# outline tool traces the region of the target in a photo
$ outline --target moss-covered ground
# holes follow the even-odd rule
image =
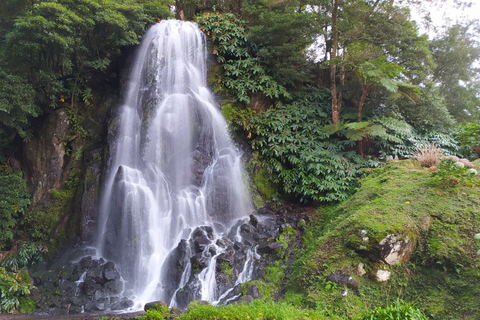
[[[349,200],[337,205],[318,209],[305,236],[305,251],[299,255],[290,278],[290,290],[303,295],[307,306],[330,310],[347,318],[354,318],[377,306],[385,307],[399,299],[414,303],[429,316],[436,319],[480,319],[480,265],[474,235],[480,231],[480,191],[478,187],[458,186],[446,189],[431,180],[432,172],[411,161],[397,161],[389,163],[386,167],[373,170],[361,180],[361,187]],[[416,248],[409,262],[390,265],[367,256],[368,248],[390,234],[395,234],[415,242]],[[348,289],[344,286],[326,281],[327,276],[339,272],[352,276],[359,284],[358,289]],[[378,269],[389,270],[392,275],[388,281],[380,283],[375,280],[374,274]],[[361,241],[363,235],[368,235],[368,241]],[[362,275],[360,266],[365,270],[366,274]]]

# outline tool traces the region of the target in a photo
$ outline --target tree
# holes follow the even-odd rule
[[[439,36],[431,41],[431,49],[437,66],[433,73],[433,79],[445,99],[445,103],[450,113],[454,116],[457,121],[466,123],[480,119],[480,98],[479,71],[478,62],[480,58],[480,43],[474,38],[480,29],[480,24],[476,21],[472,21],[464,25],[457,24],[448,29],[445,34]]]
[[[71,109],[86,102],[94,87],[90,82],[95,78],[97,82],[107,82],[113,71],[107,73],[111,63],[120,57],[122,47],[136,45],[143,35],[147,25],[156,22],[155,17],[164,18],[171,15],[168,0],[123,0],[119,1],[107,0],[48,0],[44,1],[22,0],[7,0],[0,2],[0,138],[9,141],[16,133],[23,138],[29,138],[30,120],[60,103],[69,100]]]

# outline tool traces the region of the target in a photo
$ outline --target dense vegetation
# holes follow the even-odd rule
[[[221,98],[222,109],[237,137],[253,151],[254,179],[262,199],[258,205],[281,200],[319,205],[305,236],[306,248],[297,261],[285,304],[258,306],[252,311],[228,307],[215,310],[208,306],[192,306],[191,312],[220,318],[243,312],[257,317],[280,312],[303,318],[338,314],[351,317],[380,318],[396,312],[412,312],[412,319],[422,319],[423,314],[409,304],[400,302],[394,308],[391,302],[398,298],[417,303],[420,309],[435,316],[448,317],[453,311],[464,317],[474,317],[479,293],[472,283],[478,282],[478,264],[474,236],[480,232],[478,218],[478,176],[453,160],[435,161],[430,172],[408,162],[377,169],[390,157],[419,159],[419,152],[428,145],[438,146],[437,155],[450,155],[473,160],[480,156],[480,88],[478,80],[479,44],[475,34],[480,26],[478,21],[462,21],[442,30],[433,39],[419,32],[406,7],[394,1],[295,0],[291,1],[244,0],[177,0],[174,5],[178,17],[196,21],[209,38],[217,64],[210,70],[210,84]],[[61,225],[70,213],[81,182],[83,151],[103,138],[91,125],[107,94],[118,95],[121,84],[120,72],[132,47],[138,44],[147,27],[160,19],[173,17],[168,0],[1,0],[0,10],[0,252],[11,252],[0,268],[0,312],[31,311],[29,279],[22,269],[37,261],[47,248],[58,249],[66,232]],[[391,232],[404,232],[406,228],[417,235],[419,246],[411,261],[398,267],[386,266],[395,274],[388,288],[360,277],[361,289],[344,299],[340,299],[343,288],[326,282],[325,277],[334,270],[354,273],[358,263],[369,264],[356,250],[352,234],[357,226],[362,226],[377,240]],[[25,145],[36,136],[49,115],[60,109],[66,109],[70,123],[65,156],[71,158],[66,185],[53,190],[46,206],[31,205],[32,174],[26,171]],[[433,221],[427,230],[419,230],[427,216]],[[316,311],[297,310],[293,306],[308,306]],[[363,313],[367,304],[372,314]],[[281,275],[286,270],[277,264]]]

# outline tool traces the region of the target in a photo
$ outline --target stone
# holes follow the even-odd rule
[[[250,219],[250,223],[253,227],[257,228],[258,226],[258,220],[252,213],[249,217]]]
[[[361,276],[365,275],[366,273],[366,271],[364,269],[364,265],[363,263],[359,263],[358,268],[357,266],[358,275]]]
[[[381,259],[386,263],[390,265],[406,262],[409,260],[415,249],[415,240],[408,237],[397,239],[396,235],[390,234],[385,237],[382,241],[380,241],[377,247],[379,251]]]
[[[120,279],[120,275],[113,262],[107,262],[104,266],[103,274],[105,281],[115,281]]]
[[[376,280],[379,282],[387,282],[389,279],[391,275],[391,272],[386,270],[380,270],[382,269],[378,270],[377,269],[376,276]]]
[[[41,130],[29,141],[25,143],[25,151],[27,183],[29,192],[32,196],[32,205],[40,203],[44,203],[48,200],[48,196],[52,189],[61,190],[69,176],[70,170],[70,166],[66,165],[66,153],[67,135],[70,129],[70,125],[67,112],[63,109],[58,109],[47,117]]]
[[[336,274],[331,274],[325,279],[328,281],[347,286],[347,287],[351,289],[356,290],[359,288],[359,283],[352,278],[351,276],[343,274],[344,273],[334,273]]]
[[[283,243],[275,242],[262,246],[256,249],[259,254],[272,254],[277,253],[282,247],[283,249]]]

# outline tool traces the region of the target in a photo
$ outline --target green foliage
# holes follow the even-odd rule
[[[248,40],[248,34],[245,21],[237,18],[235,14],[231,13],[207,13],[196,17],[196,20],[203,31],[210,37],[214,44],[213,52],[217,57],[217,61],[223,65],[224,71],[221,81],[224,86],[233,92],[238,101],[249,103],[250,99],[249,94],[255,92],[260,92],[271,99],[287,98],[291,97],[284,87],[275,82],[264,70],[259,59],[255,57],[250,47]]]
[[[287,320],[294,319],[330,319],[330,314],[324,310],[299,309],[290,304],[283,302],[276,303],[269,301],[254,300],[250,305],[245,304],[221,306],[217,307],[208,304],[204,305],[194,301],[188,307],[187,312],[176,318],[185,320],[196,319],[228,319],[232,320],[257,319],[283,319]],[[145,314],[142,318],[147,320],[164,319],[168,319],[169,317],[165,310],[159,311],[153,310],[147,310]]]
[[[32,136],[29,124],[30,119],[39,115],[40,109],[35,103],[35,92],[32,86],[23,77],[6,73],[3,69],[0,61],[0,137],[8,137],[9,135],[16,134],[25,139],[29,140]]]
[[[461,146],[465,148],[468,155],[475,154],[477,158],[480,158],[480,123],[471,122],[460,127],[460,130],[456,134],[456,139],[460,142]]]
[[[367,131],[367,134],[372,138],[375,149],[369,151],[379,153],[382,159],[387,155],[396,155],[405,158],[411,158],[416,152],[421,145],[433,144],[439,147],[444,155],[452,155],[461,154],[461,148],[458,142],[453,135],[434,131],[435,130],[420,132],[414,128],[406,121],[398,117],[392,116],[385,116],[381,117],[375,117],[368,120],[372,128],[375,124],[380,130],[372,133]]]
[[[307,84],[313,85],[317,80],[315,76],[315,66],[308,57],[308,48],[315,40],[315,36],[320,28],[318,15],[300,1],[288,1],[282,0],[278,1],[262,0],[245,0],[242,15],[249,23],[249,42],[253,44],[257,55],[267,73],[272,76],[275,81],[292,91],[300,89]]]
[[[171,318],[166,315],[170,314],[170,310],[167,305],[161,304],[156,304],[154,308],[152,308],[148,309],[145,313],[141,318],[141,319],[148,320],[158,320],[169,319]]]
[[[394,320],[425,320],[430,319],[412,304],[407,303],[401,300],[397,300],[396,303],[385,308],[379,306],[362,317],[362,320],[385,320],[389,319]]]
[[[18,218],[23,215],[24,215],[30,203],[30,196],[27,191],[25,180],[22,177],[22,173],[14,174],[10,174],[0,170],[0,228],[2,231],[0,234],[0,250],[4,250],[5,246],[9,245],[13,238],[15,229],[18,223]]]
[[[472,171],[468,168],[461,162],[456,162],[450,159],[443,159],[438,166],[438,170],[432,174],[432,181],[435,183],[440,185],[444,188],[451,188],[456,187],[459,185],[476,186],[480,184],[479,180],[476,176],[476,172]]]
[[[17,134],[26,139],[31,138],[30,121],[49,108],[69,102],[72,109],[79,104],[90,105],[92,96],[92,88],[98,87],[99,82],[107,83],[115,80],[114,70],[109,67],[120,57],[122,47],[136,45],[144,33],[145,27],[155,21],[154,17],[163,18],[170,16],[169,0],[116,1],[108,0],[55,0],[35,1],[9,0],[1,3],[2,15],[7,16],[0,23],[0,136],[3,140]]]
[[[42,255],[47,250],[43,245],[39,245],[29,241],[25,241],[20,244],[17,254],[7,256],[5,259],[0,262],[0,265],[11,271],[20,269],[24,267],[30,266],[42,260]]]
[[[0,267],[0,313],[11,313],[20,307],[21,301],[24,298],[24,303],[30,305],[28,309],[32,309],[31,304],[31,300],[25,300],[26,296],[30,295],[30,291],[33,287],[30,283],[30,278],[25,270],[11,272],[7,271],[4,267]],[[33,310],[26,310],[31,311]]]
[[[324,129],[329,123],[329,117],[323,110],[328,109],[326,93],[316,92],[316,96],[312,95],[310,99],[271,109],[264,113],[252,119],[250,130],[253,138],[253,148],[258,149],[261,157],[269,170],[274,173],[273,181],[282,186],[285,193],[293,195],[304,202],[312,200],[329,201],[340,201],[346,199],[354,190],[356,186],[356,178],[363,172],[362,167],[371,166],[375,164],[359,157],[353,149],[355,145],[353,141],[331,133]]]
[[[478,82],[478,67],[476,63],[480,57],[480,45],[478,41],[475,37],[478,32],[479,21],[469,21],[456,24],[448,28],[445,33],[439,35],[431,41],[430,46],[431,51],[437,66],[433,72],[433,80],[439,84],[439,88],[445,100],[446,105],[450,113],[459,123],[466,123],[480,120],[480,111],[478,107],[480,103],[479,95],[480,89]]]

